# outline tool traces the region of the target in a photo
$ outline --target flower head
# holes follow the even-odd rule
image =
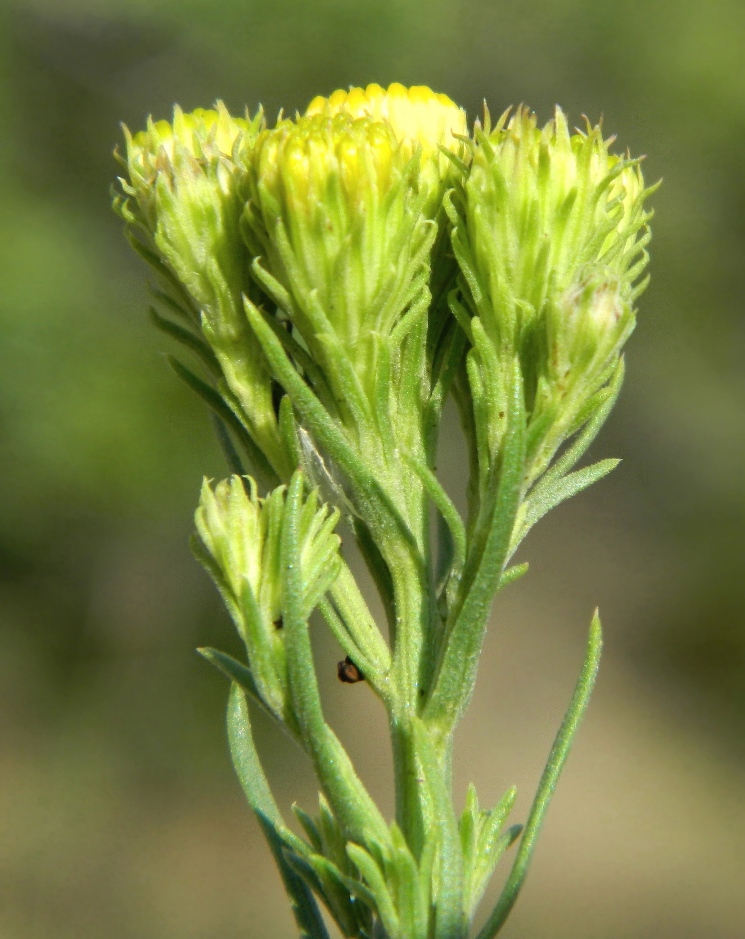
[[[394,82],[386,90],[374,83],[364,88],[352,88],[348,91],[338,90],[327,98],[317,96],[308,107],[306,115],[346,113],[355,118],[365,117],[387,123],[391,128],[405,159],[411,159],[417,149],[422,150],[418,184],[428,192],[427,205],[428,214],[432,216],[437,212],[445,189],[452,183],[453,164],[441,151],[441,147],[462,158],[464,147],[458,136],[468,136],[466,113],[444,94],[434,92],[426,86],[413,86],[409,88]]]
[[[423,198],[413,181],[413,167],[403,154],[390,125],[367,116],[355,117],[341,111],[335,114],[324,112],[285,121],[259,135],[251,158],[250,197],[244,218],[244,234],[251,253],[262,257],[254,272],[293,321],[316,362],[334,379],[340,356],[347,357],[363,386],[375,376],[375,336],[388,336],[412,298],[412,283],[426,274],[434,227],[422,211]]]
[[[543,455],[553,452],[554,444],[573,423],[582,406],[603,385],[635,323],[634,301],[647,283],[639,280],[647,262],[648,222],[652,214],[643,205],[651,190],[645,188],[639,161],[612,153],[599,125],[570,133],[564,113],[557,107],[553,120],[541,129],[533,112],[523,108],[502,117],[495,127],[478,131],[469,177],[448,207],[454,227],[453,243],[462,271],[462,290],[472,315],[476,315],[500,363],[518,355],[526,384],[526,402],[535,422],[551,428],[552,442]],[[455,307],[467,332],[472,330],[463,309]]]
[[[282,485],[261,499],[253,479],[234,476],[212,487],[205,479],[195,519],[198,537],[194,544],[195,552],[217,584],[246,647],[249,665],[256,686],[265,704],[281,719],[293,724],[287,694],[287,680],[282,618],[284,603],[284,575],[282,563],[282,531],[286,523],[287,489]],[[303,612],[308,618],[341,569],[338,549],[341,540],[333,531],[339,515],[319,503],[316,492],[303,499],[298,521],[299,555]]]
[[[126,144],[125,177],[119,180],[123,195],[115,199],[115,208],[126,221],[131,240],[166,279],[168,290],[218,358],[229,389],[242,406],[250,434],[261,446],[281,478],[287,469],[278,435],[272,399],[271,380],[254,337],[245,320],[241,296],[250,290],[250,259],[239,230],[244,201],[241,188],[245,172],[243,165],[262,124],[261,112],[253,119],[232,117],[220,101],[213,110],[198,109],[188,114],[175,106],[172,122],[149,120],[146,129],[133,135],[124,127]]]

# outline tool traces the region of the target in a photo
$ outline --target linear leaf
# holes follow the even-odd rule
[[[281,564],[283,584],[283,599],[282,610],[289,685],[293,711],[299,725],[306,748],[313,760],[318,778],[347,837],[363,841],[364,831],[371,830],[385,842],[389,832],[384,819],[357,776],[344,748],[324,719],[303,600],[302,570],[300,560],[299,525],[305,479],[299,469],[293,476],[287,491],[281,538]]]
[[[494,909],[487,922],[478,935],[477,939],[493,939],[501,929],[516,901],[525,879],[538,834],[582,717],[589,702],[598,670],[602,646],[602,630],[597,610],[591,624],[584,663],[568,709],[554,742],[531,809],[510,874]]]
[[[526,501],[526,512],[522,523],[513,543],[512,550],[516,548],[534,525],[552,509],[573,496],[581,492],[608,474],[621,462],[617,459],[605,459],[582,469],[572,472],[545,486],[540,483]]]
[[[289,866],[284,853],[285,847],[291,847],[281,834],[285,828],[281,815],[270,789],[254,744],[247,704],[243,693],[237,684],[232,685],[228,707],[228,736],[233,764],[247,800],[257,817],[266,837],[290,899],[298,926],[310,939],[328,939],[328,934],[316,902],[307,886]]]
[[[274,488],[279,482],[276,474],[241,422],[219,393],[206,382],[201,379],[174,357],[168,355],[167,360],[178,376],[197,393],[212,410],[236,435],[246,453],[249,460],[252,472],[260,475],[269,488]]]
[[[513,369],[506,430],[498,486],[483,547],[477,544],[470,548],[461,586],[463,598],[460,607],[455,609],[454,621],[449,629],[439,666],[436,682],[424,712],[426,719],[439,721],[446,727],[452,727],[465,708],[471,695],[492,601],[501,579],[510,544],[515,518],[520,502],[524,470],[525,446],[525,410],[521,374],[516,362]]]

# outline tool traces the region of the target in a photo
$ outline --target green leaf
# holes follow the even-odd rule
[[[196,650],[202,657],[224,675],[239,686],[259,707],[275,721],[278,717],[269,709],[263,701],[250,670],[240,662],[229,655],[216,649],[208,647],[201,647]]]
[[[534,525],[552,509],[573,496],[581,492],[608,474],[621,462],[617,459],[605,459],[585,468],[568,474],[554,481],[540,482],[526,500],[524,517],[511,547],[511,554],[516,549]]]
[[[511,540],[516,515],[520,502],[524,474],[525,434],[526,423],[520,366],[516,361],[513,367],[507,423],[497,488],[492,508],[487,517],[489,522],[483,542],[475,535],[469,553],[461,583],[461,605],[455,608],[452,623],[449,627],[434,686],[424,710],[424,719],[438,722],[444,731],[452,728],[470,700],[492,601],[501,579]]]
[[[459,939],[464,936],[467,926],[463,904],[464,868],[461,838],[452,803],[452,796],[443,778],[441,759],[436,752],[426,727],[421,720],[416,719],[413,727],[416,749],[421,762],[426,783],[430,791],[433,803],[432,822],[437,827],[438,857],[437,893],[433,900],[435,907],[435,918],[434,939]]]
[[[274,488],[280,481],[264,455],[259,449],[242,423],[218,392],[175,358],[168,356],[167,360],[175,372],[211,409],[230,429],[236,436],[247,455],[252,473],[260,476],[263,483],[269,488]]]
[[[508,837],[504,837],[503,830],[505,822],[513,808],[517,793],[516,787],[509,789],[491,812],[481,813],[475,847],[471,859],[471,866],[469,870],[467,896],[465,905],[469,915],[473,915],[497,863],[502,854],[522,830],[522,826],[516,826],[517,834],[511,830]]]
[[[582,717],[589,702],[598,670],[602,646],[602,630],[597,610],[591,624],[584,663],[568,709],[554,742],[531,809],[510,874],[495,907],[476,939],[493,939],[502,927],[514,905],[524,882],[540,828]]]
[[[283,625],[290,694],[293,712],[298,722],[306,749],[313,759],[317,775],[347,838],[363,841],[365,831],[371,830],[385,843],[389,831],[381,814],[358,778],[346,752],[336,736],[324,721],[304,605],[299,532],[304,478],[301,471],[296,471],[288,487],[281,537],[281,563],[283,582]]]
[[[603,390],[600,403],[584,427],[578,434],[576,439],[548,470],[542,477],[541,484],[550,485],[571,470],[587,451],[601,429],[609,415],[618,397],[623,382],[625,371],[625,364],[622,356],[616,365],[609,383]]]
[[[289,866],[284,853],[286,847],[292,848],[292,844],[286,837],[286,829],[260,763],[253,739],[248,710],[244,694],[235,683],[231,689],[228,711],[228,736],[233,764],[246,797],[262,828],[278,867],[291,902],[298,927],[311,939],[328,939],[328,934],[315,900],[307,886]]]
[[[313,818],[300,807],[296,802],[291,807],[292,811],[302,826],[310,844],[314,851],[318,853],[322,850],[320,834]]]
[[[450,572],[456,580],[460,577],[465,562],[466,550],[466,533],[465,526],[457,509],[434,474],[424,462],[413,454],[408,454],[406,459],[416,473],[433,503],[447,525],[453,540],[453,559]]]
[[[343,430],[331,416],[291,363],[282,345],[260,311],[251,302],[246,302],[246,312],[252,328],[277,379],[289,395],[302,420],[317,442],[347,478],[354,491],[356,508],[362,513],[368,525],[372,525],[378,530],[390,530],[392,523],[399,534],[416,548],[412,535],[394,505],[381,488],[369,466],[353,450]]]
[[[374,899],[377,912],[390,939],[408,939],[401,932],[399,918],[385,878],[373,857],[362,847],[354,843],[349,843],[346,850],[349,856],[366,882],[371,895]]]
[[[158,329],[196,354],[213,375],[220,375],[220,367],[216,357],[206,342],[192,331],[160,315],[155,308],[151,307],[149,313],[152,322]]]
[[[511,566],[504,571],[500,580],[499,586],[499,590],[515,582],[527,573],[529,569],[529,564],[526,562],[520,564]]]

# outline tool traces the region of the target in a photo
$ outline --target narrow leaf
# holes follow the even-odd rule
[[[426,728],[420,720],[414,722],[414,732],[418,756],[421,760],[426,782],[430,790],[434,805],[434,821],[439,829],[438,845],[439,859],[438,893],[434,900],[436,911],[434,939],[450,939],[462,936],[465,924],[465,912],[462,905],[464,872],[462,847],[458,823],[454,811],[451,794],[444,782],[441,761],[435,751]]]
[[[387,826],[377,807],[358,778],[343,746],[324,720],[307,621],[303,607],[302,567],[300,561],[299,528],[304,480],[302,472],[296,471],[288,488],[281,535],[281,563],[283,583],[283,605],[282,609],[289,684],[293,712],[299,724],[305,746],[312,758],[320,782],[347,837],[362,841],[365,830],[372,830],[385,841],[388,834]]]
[[[263,481],[267,484],[267,488],[274,488],[279,482],[273,469],[257,446],[244,426],[218,392],[175,358],[168,356],[168,362],[179,377],[196,392],[211,409],[236,435],[248,457],[252,473],[260,475]]]
[[[351,860],[355,865],[366,882],[371,894],[374,898],[378,915],[390,939],[407,939],[401,935],[399,918],[384,877],[377,864],[370,854],[359,845],[350,842],[347,846],[347,852]]]
[[[567,757],[573,740],[592,693],[599,665],[602,646],[602,630],[597,610],[591,623],[585,660],[568,709],[553,745],[545,768],[525,827],[511,872],[495,907],[487,922],[478,935],[477,939],[493,939],[502,927],[514,905],[524,882],[540,828]]]
[[[455,576],[459,576],[465,562],[466,548],[466,532],[464,523],[456,507],[434,474],[424,462],[413,454],[409,454],[406,459],[421,481],[427,494],[448,526],[453,540],[454,552],[452,570]]]
[[[216,357],[205,341],[190,330],[159,314],[152,306],[149,310],[150,317],[155,326],[167,335],[183,345],[199,357],[213,375],[220,375],[220,367]]]
[[[285,827],[264,773],[254,744],[246,700],[240,688],[235,683],[231,689],[228,710],[228,736],[233,764],[248,802],[256,815],[271,849],[293,907],[293,911],[299,928],[311,939],[328,939],[328,934],[315,900],[307,886],[289,866],[284,853],[287,843],[283,838],[281,832]]]
[[[520,503],[524,473],[525,445],[525,410],[520,366],[515,362],[512,375],[510,402],[498,486],[483,547],[477,543],[470,548],[461,585],[462,604],[454,609],[454,621],[449,628],[444,650],[441,656],[436,682],[424,712],[425,719],[439,721],[443,726],[451,729],[465,708],[471,696],[492,601],[501,579],[511,540],[516,514]]]
[[[539,483],[526,501],[526,509],[523,521],[513,543],[511,551],[514,551],[534,525],[552,509],[573,496],[581,492],[608,474],[621,462],[617,459],[606,459],[574,472],[546,485]]]

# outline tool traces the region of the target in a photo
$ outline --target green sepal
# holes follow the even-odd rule
[[[292,905],[294,915],[301,933],[311,939],[328,939],[328,934],[316,902],[307,886],[290,867],[285,856],[285,849],[293,850],[297,839],[287,838],[288,833],[260,763],[253,739],[248,709],[245,698],[238,685],[234,684],[231,689],[228,707],[228,735],[233,765],[248,802],[258,819],[273,855]]]

